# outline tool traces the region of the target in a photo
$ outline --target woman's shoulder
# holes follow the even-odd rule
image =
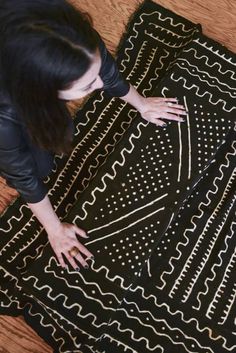
[[[5,149],[11,147],[12,145],[19,144],[19,139],[21,139],[21,124],[18,118],[14,108],[6,96],[0,91],[0,149],[4,148]]]
[[[9,96],[0,85],[0,119],[6,121],[6,125],[8,122],[12,124],[21,125],[21,124],[20,120],[19,120],[14,107],[11,101]]]
[[[22,127],[18,120],[9,106],[3,105],[0,104],[0,152],[3,148],[3,150],[7,150],[15,147],[21,145],[22,141]]]

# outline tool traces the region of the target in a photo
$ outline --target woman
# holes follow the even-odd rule
[[[81,98],[97,89],[106,90],[111,96],[118,97],[134,106],[145,120],[160,126],[166,125],[161,119],[184,121],[179,115],[186,115],[184,107],[177,104],[176,99],[150,98],[144,98],[137,92],[135,88],[122,78],[112,57],[98,34],[93,28],[88,18],[64,0],[0,0],[0,70],[1,76],[0,85],[0,172],[10,186],[16,188],[46,231],[51,245],[62,267],[66,267],[65,257],[73,268],[79,270],[75,259],[85,268],[89,268],[84,257],[91,258],[93,254],[78,241],[76,235],[86,238],[85,231],[72,224],[62,223],[57,216],[53,209],[44,186],[43,179],[50,171],[52,167],[54,153],[68,153],[71,149],[71,144],[73,132],[72,120],[66,105],[66,101]]]

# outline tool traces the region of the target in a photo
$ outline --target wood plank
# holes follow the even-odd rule
[[[18,317],[0,316],[0,353],[25,353],[23,352],[32,353],[52,353],[52,348],[45,344],[44,340],[39,336],[35,332],[30,326],[25,323],[24,319],[20,316]]]

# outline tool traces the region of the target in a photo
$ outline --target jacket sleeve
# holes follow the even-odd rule
[[[0,119],[0,173],[6,180],[8,185],[16,189],[27,203],[36,203],[42,200],[47,195],[47,191],[42,181],[37,176],[36,166],[27,144],[24,140],[20,126],[6,119]]]
[[[120,97],[125,96],[128,92],[130,88],[129,84],[124,78],[120,72],[114,59],[110,53],[107,49],[104,42],[103,41],[99,35],[99,48],[101,55],[102,60],[102,64],[100,72],[100,76],[104,83],[104,85],[103,89],[109,96],[116,97]]]

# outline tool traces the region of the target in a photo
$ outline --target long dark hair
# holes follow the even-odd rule
[[[65,101],[58,98],[58,90],[63,90],[72,82],[80,78],[89,69],[95,52],[98,47],[98,35],[87,16],[79,11],[70,4],[64,0],[0,0],[0,66],[3,77],[3,83],[17,112],[24,122],[33,141],[43,148],[59,153],[63,152],[68,153],[71,147],[71,137],[68,131],[68,120],[71,116]]]

